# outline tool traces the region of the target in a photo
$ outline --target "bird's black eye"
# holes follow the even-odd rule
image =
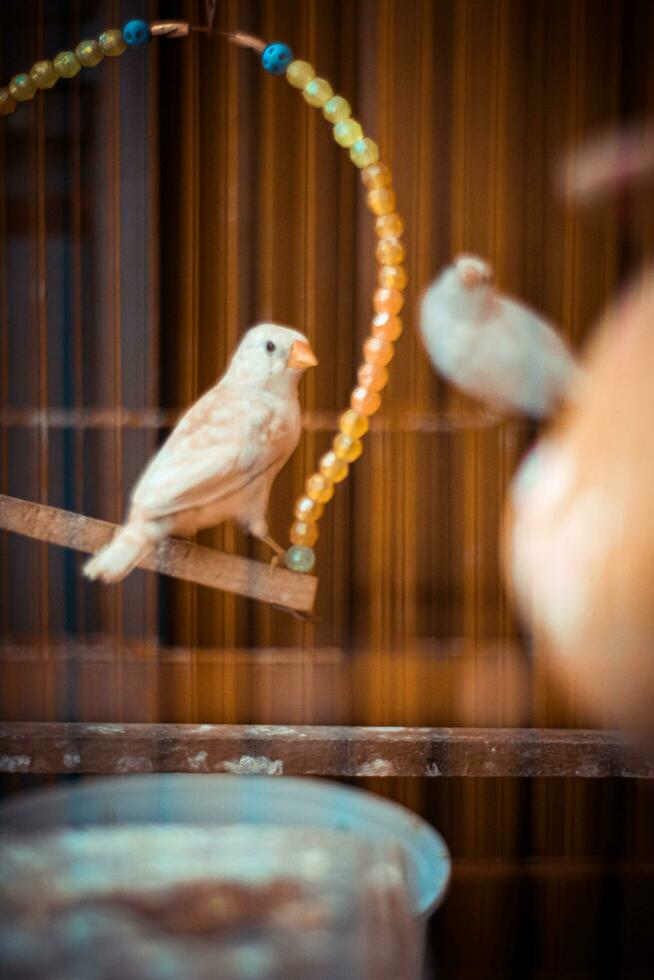
[[[268,341],[266,344],[266,350],[267,352],[272,354],[276,350],[276,346],[273,341]]]

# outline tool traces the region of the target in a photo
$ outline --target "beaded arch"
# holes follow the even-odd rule
[[[350,466],[363,452],[362,438],[369,429],[369,419],[381,405],[381,393],[388,381],[387,366],[393,358],[395,344],[402,332],[401,313],[407,279],[404,267],[403,220],[397,212],[390,167],[380,161],[377,144],[364,133],[347,100],[334,92],[329,82],[319,77],[311,63],[294,58],[291,48],[281,42],[267,43],[247,33],[238,31],[225,35],[229,41],[257,52],[265,70],[276,76],[285,76],[290,85],[299,90],[308,106],[322,110],[323,117],[333,126],[334,141],[349,151],[351,162],[360,170],[368,207],[375,217],[376,257],[379,266],[370,333],[363,345],[363,361],[359,367],[349,406],[339,418],[339,430],[334,437],[331,449],[320,457],[317,470],[307,477],[303,494],[296,500],[290,532],[290,546],[284,556],[285,567],[294,572],[309,573],[315,563],[314,545],[319,537],[318,523],[326,505],[333,496],[335,486],[347,477]],[[50,89],[62,78],[73,78],[81,69],[95,67],[106,57],[116,57],[131,49],[143,48],[155,37],[183,38],[192,30],[209,30],[192,27],[184,21],[151,22],[129,20],[122,28],[104,31],[97,39],[83,40],[72,50],[61,51],[51,60],[39,60],[29,71],[15,75],[6,87],[0,89],[0,116],[12,113],[19,103],[32,99],[40,89]]]

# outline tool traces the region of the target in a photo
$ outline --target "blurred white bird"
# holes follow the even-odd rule
[[[285,551],[269,537],[266,513],[270,489],[276,476],[298,444],[301,432],[301,416],[297,390],[300,376],[306,368],[318,363],[306,338],[297,331],[274,324],[261,324],[250,329],[241,340],[222,379],[188,410],[143,473],[132,494],[131,507],[126,525],[118,531],[112,541],[83,567],[86,577],[111,582],[120,580],[165,537],[171,534],[188,535],[231,519],[270,546],[279,556]]]
[[[463,255],[443,271],[423,295],[420,326],[426,348],[435,368],[467,394],[473,396],[501,413],[517,411],[536,417],[545,417],[551,414],[566,395],[578,372],[575,360],[562,340],[550,325],[521,303],[498,293],[493,284],[493,274],[490,265],[478,257]]]

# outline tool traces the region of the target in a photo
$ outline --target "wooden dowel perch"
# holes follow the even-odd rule
[[[229,555],[189,542],[171,538],[161,543],[154,553],[139,563],[140,567],[206,586],[264,601],[308,614],[313,607],[318,581],[314,576],[302,575],[239,556]],[[93,554],[109,541],[116,530],[117,525],[52,507],[0,494],[0,528],[35,539]]]

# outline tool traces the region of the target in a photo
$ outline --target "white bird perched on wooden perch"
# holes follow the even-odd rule
[[[518,301],[503,296],[494,288],[492,268],[485,260],[464,254],[443,271],[423,295],[420,324],[423,340],[434,367],[462,390],[502,413],[516,411],[537,417],[549,416],[566,395],[577,374],[576,362],[562,340],[547,322]]]
[[[301,432],[301,416],[297,390],[300,376],[306,368],[318,362],[306,338],[296,330],[273,324],[261,324],[249,330],[240,342],[222,379],[188,410],[143,473],[134,490],[128,520],[111,542],[83,567],[86,577],[111,582],[120,580],[164,538],[171,534],[187,535],[230,519],[269,545],[280,556],[285,551],[269,537],[266,514],[269,495],[273,481],[298,444]]]

